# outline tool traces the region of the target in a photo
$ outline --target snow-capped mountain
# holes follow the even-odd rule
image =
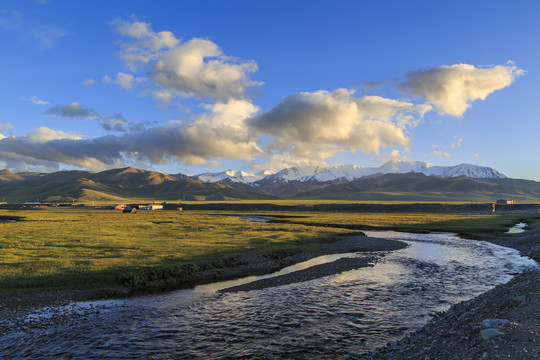
[[[215,173],[209,173],[209,172],[197,175],[195,178],[202,182],[211,183],[219,182],[228,179],[233,182],[250,184],[260,180],[268,176],[275,174],[276,173],[270,170],[265,170],[257,173],[253,173],[234,170],[228,170],[223,172]]]
[[[276,173],[272,171],[262,171],[258,173],[252,173],[230,170],[218,173],[206,173],[195,176],[197,179],[203,182],[218,182],[227,179],[233,182],[252,184],[262,180],[274,183],[282,181],[317,182],[323,182],[339,180],[350,181],[367,176],[380,174],[405,173],[421,173],[428,176],[433,176],[447,178],[462,176],[466,176],[472,178],[506,178],[506,176],[494,169],[489,167],[467,164],[462,164],[454,166],[436,166],[429,163],[417,161],[400,161],[398,162],[388,162],[379,167],[365,167],[354,165],[338,165],[331,167],[310,166],[296,167],[292,167],[281,170]]]

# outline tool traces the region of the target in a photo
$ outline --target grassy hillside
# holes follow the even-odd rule
[[[140,201],[210,201],[287,199],[302,200],[398,201],[409,202],[492,202],[498,199],[511,199],[521,202],[540,202],[540,182],[511,179],[474,179],[466,177],[448,178],[441,178],[414,173],[402,174],[391,174],[367,177],[348,182],[304,183],[297,181],[266,183],[262,182],[256,186],[231,182],[219,183],[204,183],[191,179],[128,167],[128,168],[109,170],[97,173],[89,171],[62,171],[48,174],[32,173],[13,173],[7,170],[0,171],[0,198],[8,202],[75,202],[104,201],[117,202]]]
[[[160,200],[213,200],[211,201],[238,199],[270,199],[274,197],[257,192],[253,189],[236,189],[228,185],[218,184],[206,184],[188,179],[180,179],[161,173],[130,168],[124,168],[105,171],[98,173],[87,171],[64,171],[47,174],[41,174],[26,178],[6,173],[4,176],[6,180],[0,182],[0,198],[8,202],[80,202],[97,201]]]
[[[295,199],[321,199],[383,201],[421,201],[438,202],[442,201],[485,202],[492,202],[497,199],[511,199],[523,202],[540,201],[540,183],[535,181],[508,179],[474,179],[465,177],[449,178],[442,178],[427,176],[421,174],[410,173],[406,174],[389,174],[374,178],[364,178],[341,184],[333,184],[321,189],[301,193],[294,196]]]

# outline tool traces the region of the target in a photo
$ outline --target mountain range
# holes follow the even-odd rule
[[[267,170],[256,173],[251,173],[231,170],[215,173],[206,173],[194,176],[194,178],[206,183],[220,182],[228,179],[229,181],[250,184],[256,183],[261,180],[270,181],[280,181],[323,182],[341,180],[346,181],[350,181],[368,176],[398,173],[418,173],[430,176],[435,176],[445,178],[464,176],[472,178],[505,178],[507,177],[493,168],[468,164],[462,164],[454,166],[436,166],[429,163],[417,161],[406,161],[392,162],[390,161],[379,167],[364,167],[356,165],[338,165],[331,167],[322,167],[318,166],[292,167],[284,169],[276,173],[272,171]]]
[[[428,163],[411,161],[407,162],[388,162],[379,167],[363,167],[355,165],[338,165],[331,167],[293,167],[274,172],[269,170],[254,173],[232,170],[215,173],[206,173],[193,176],[184,174],[169,174],[132,168],[114,169],[100,172],[71,170],[51,173],[24,172],[14,173],[6,169],[0,171],[0,199],[11,202],[45,201],[49,202],[98,201],[122,202],[132,200],[148,201],[153,200],[201,200],[214,201],[223,200],[308,199],[390,201],[464,201],[491,202],[500,198],[512,199],[523,202],[540,202],[540,182],[508,178],[496,170],[488,167],[466,164],[447,167],[433,165]]]

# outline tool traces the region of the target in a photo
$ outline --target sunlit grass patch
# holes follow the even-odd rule
[[[125,214],[119,211],[108,210],[61,209],[23,210],[15,212],[24,220],[14,223],[0,224],[0,294],[22,288],[40,288],[48,284],[54,287],[79,287],[101,285],[114,282],[115,278],[112,274],[119,269],[126,273],[137,274],[149,268],[164,268],[179,264],[193,262],[197,263],[208,262],[248,252],[257,252],[281,248],[298,248],[313,249],[313,243],[323,240],[335,239],[345,230],[337,229],[323,229],[319,232],[301,224],[272,224],[249,223],[239,218],[206,212],[140,211],[134,214]],[[312,239],[312,243],[301,240],[306,237]],[[0,216],[8,212],[0,209]]]

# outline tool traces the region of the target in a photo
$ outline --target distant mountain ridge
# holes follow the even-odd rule
[[[275,173],[271,171],[263,171],[256,174],[232,170],[216,173],[206,173],[193,176],[199,181],[212,183],[222,181],[228,179],[233,182],[239,182],[247,184],[253,184],[263,180],[266,182],[289,181],[312,182],[323,182],[339,180],[343,180],[350,181],[364,177],[378,174],[382,175],[387,174],[419,173],[429,176],[433,176],[445,178],[449,178],[461,176],[466,176],[470,178],[489,178],[493,179],[502,178],[506,178],[506,176],[493,168],[482,166],[467,164],[462,164],[454,166],[436,166],[429,163],[417,161],[401,161],[397,162],[388,162],[379,167],[364,167],[356,165],[338,165],[331,167],[309,166],[286,168]]]
[[[213,183],[205,183],[189,178],[180,178],[159,172],[142,170],[130,167],[126,168],[115,169],[98,172],[73,170],[50,173],[13,173],[8,170],[0,170],[0,198],[10,202],[46,201],[50,202],[95,201],[110,201],[119,202],[139,199],[146,202],[154,200],[210,200],[214,201],[248,199],[270,199],[274,197],[258,191],[251,187],[242,189],[235,188],[225,184]]]
[[[215,173],[206,172],[193,177],[203,182],[212,183],[222,181],[229,178],[232,182],[247,183],[253,183],[262,179],[268,176],[275,174],[275,172],[270,170],[265,170],[257,173],[247,172],[235,170],[229,170],[221,172]]]
[[[117,203],[131,201],[153,201],[204,200],[208,201],[292,199],[378,201],[426,201],[430,202],[463,201],[492,202],[500,198],[531,202],[540,202],[540,182],[508,178],[496,170],[488,167],[465,164],[447,167],[437,166],[422,162],[390,162],[378,167],[364,167],[353,165],[344,165],[329,167],[292,167],[276,172],[264,171],[257,173],[237,171],[226,171],[219,173],[207,173],[196,176],[181,174],[169,174],[132,168],[113,169],[100,172],[73,170],[52,173],[12,172],[8,170],[0,170],[0,198],[8,202],[29,202],[34,201],[57,202],[69,202],[108,201]]]

